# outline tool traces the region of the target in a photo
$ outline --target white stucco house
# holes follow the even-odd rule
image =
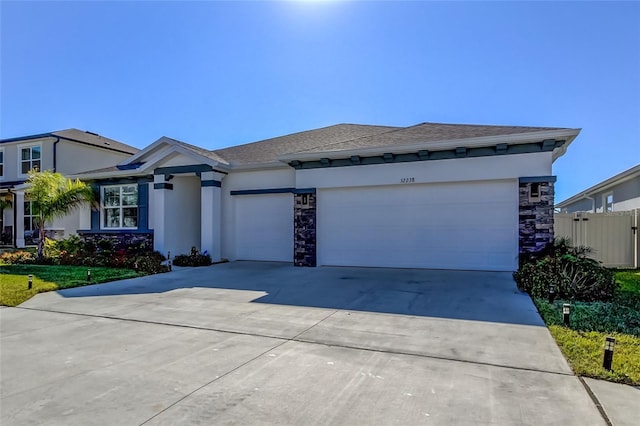
[[[113,166],[74,175],[91,183],[101,195],[101,210],[95,211],[78,232],[88,239],[113,238],[118,244],[145,243],[164,253],[188,253],[192,246],[211,254],[214,261],[225,259],[293,262],[297,266],[342,265],[372,267],[403,267],[509,271],[517,269],[519,252],[538,250],[553,238],[553,161],[564,154],[581,129],[424,123],[408,127],[400,127],[342,124],[211,151],[164,137]]]
[[[636,209],[640,209],[640,164],[639,164],[584,190],[557,204],[556,208],[562,213],[587,212],[596,213],[600,213],[628,211]]]
[[[125,160],[138,151],[136,148],[95,133],[73,129],[5,139],[0,140],[0,198],[11,203],[11,207],[0,210],[0,232],[2,236],[2,244],[12,246],[23,247],[28,243],[34,229],[29,200],[25,198],[24,192],[25,188],[24,183],[27,178],[27,174],[31,169],[56,171],[68,175],[115,164]],[[48,225],[46,229],[49,234],[55,234],[59,237],[77,232],[79,228],[85,227],[84,221],[88,221],[89,213],[88,208],[73,213],[64,218]]]

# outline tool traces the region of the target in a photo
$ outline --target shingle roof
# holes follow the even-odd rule
[[[343,144],[349,141],[369,136],[383,134],[399,127],[346,124],[340,124],[268,139],[252,143],[212,151],[230,163],[242,165],[273,162],[277,161],[277,156],[295,152],[311,150],[322,146]]]
[[[68,129],[66,130],[52,132],[53,135],[72,140],[74,140],[101,148],[133,154],[139,151],[137,148],[131,146],[109,138],[93,133],[76,129]]]
[[[561,128],[542,127],[508,126],[429,123],[422,123],[411,127],[400,128],[387,132],[330,144],[321,145],[314,148],[300,150],[295,153],[306,153],[349,150],[365,148],[387,147],[453,140],[492,136],[499,136],[553,130],[565,130]]]

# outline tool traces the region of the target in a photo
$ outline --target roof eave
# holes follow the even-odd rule
[[[390,146],[383,146],[368,148],[361,148],[345,150],[317,152],[302,152],[282,155],[277,157],[280,161],[287,162],[295,160],[302,161],[316,160],[322,158],[348,157],[354,155],[378,155],[390,152],[397,154],[408,153],[423,149],[434,151],[465,147],[470,148],[496,145],[502,143],[521,144],[541,141],[548,139],[563,139],[567,141],[566,146],[578,135],[581,129],[559,129],[515,134],[456,139],[435,141],[413,144]],[[566,152],[567,147],[554,150],[554,160]]]
[[[563,208],[583,199],[588,198],[597,193],[608,189],[614,186],[634,178],[640,176],[640,164],[639,164],[610,178],[584,190],[573,196],[555,205],[558,208]]]

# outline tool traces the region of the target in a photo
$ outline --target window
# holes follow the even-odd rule
[[[603,196],[603,211],[606,212],[612,212],[613,210],[613,196],[612,191],[611,193],[605,194]]]
[[[0,148],[0,177],[4,176],[3,172],[4,160],[3,149]]]
[[[121,229],[126,229],[137,228],[138,224],[138,185],[123,185],[121,186],[112,186],[102,187],[102,228]]]
[[[26,175],[29,171],[34,170],[41,170],[41,148],[39,145],[37,146],[20,147],[20,171],[22,175]]]
[[[23,217],[24,223],[24,231],[26,232],[35,230],[34,220],[37,216],[34,211],[33,206],[33,201],[24,201],[24,213]]]

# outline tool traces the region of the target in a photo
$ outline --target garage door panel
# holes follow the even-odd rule
[[[490,182],[331,189],[318,191],[318,264],[333,265],[409,267],[452,269],[515,270],[517,258],[517,186],[515,182]]]
[[[236,225],[236,258],[240,260],[281,261],[291,262],[293,258],[293,198],[291,194],[263,194],[241,196],[235,197]]]

